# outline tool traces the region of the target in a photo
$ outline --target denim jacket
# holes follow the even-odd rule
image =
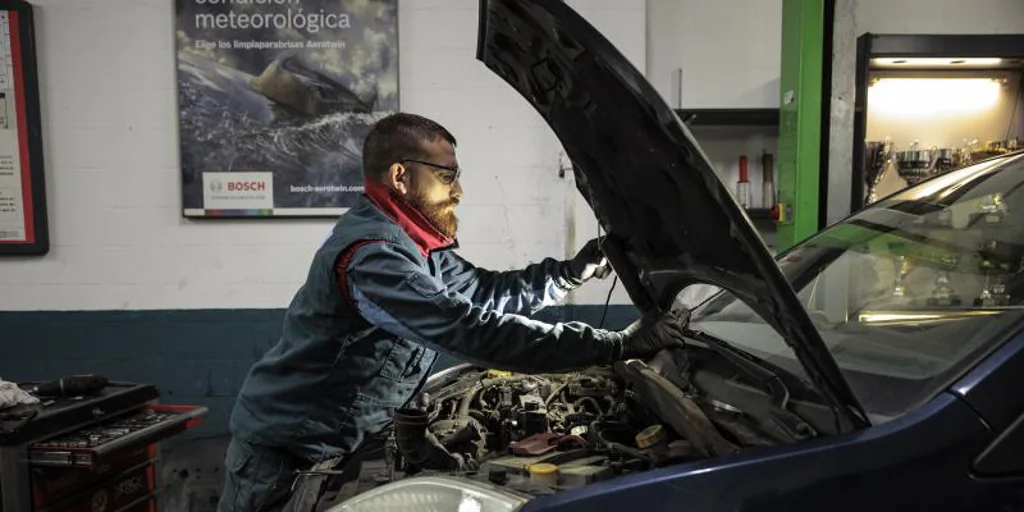
[[[394,410],[402,406],[422,387],[440,351],[488,368],[525,372],[565,371],[613,361],[621,349],[621,335],[576,322],[548,324],[527,317],[562,300],[578,284],[569,277],[568,262],[548,258],[517,271],[496,272],[475,267],[455,253],[456,243],[436,235],[403,202],[370,185],[358,204],[340,218],[312,260],[307,278],[288,306],[280,339],[251,369],[241,389],[230,422],[231,433],[252,443],[286,447],[312,461],[351,452],[370,434],[389,426]]]

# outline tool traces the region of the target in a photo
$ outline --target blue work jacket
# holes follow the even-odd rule
[[[476,267],[454,253],[455,243],[431,233],[407,204],[376,187],[368,187],[368,191],[337,223],[313,258],[306,279],[287,308],[280,340],[252,367],[240,391],[230,422],[231,433],[249,442],[269,446],[283,446],[313,462],[353,451],[368,435],[389,426],[394,411],[405,404],[423,385],[440,351],[486,367],[521,372],[566,371],[613,361],[621,351],[622,335],[576,322],[548,324],[527,317],[562,300],[579,283],[570,278],[568,262],[547,258],[517,271],[490,271]]]

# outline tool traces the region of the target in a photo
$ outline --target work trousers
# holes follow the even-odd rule
[[[299,457],[282,448],[262,446],[249,443],[233,437],[228,447],[225,457],[225,478],[223,490],[219,502],[217,512],[267,512],[281,510],[286,504],[293,482],[297,476],[296,471],[308,469],[311,464]]]

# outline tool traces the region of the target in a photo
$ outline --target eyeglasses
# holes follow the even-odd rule
[[[435,174],[441,182],[447,185],[451,185],[458,181],[461,174],[461,168],[457,167],[447,166],[429,162],[412,159],[402,159],[401,163],[409,162],[416,163],[448,172],[435,172]]]

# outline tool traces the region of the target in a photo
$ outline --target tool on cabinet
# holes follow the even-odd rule
[[[101,375],[89,374],[84,375],[74,375],[51,381],[43,382],[29,387],[25,390],[38,398],[65,397],[91,395],[103,389],[108,383],[107,378]]]

